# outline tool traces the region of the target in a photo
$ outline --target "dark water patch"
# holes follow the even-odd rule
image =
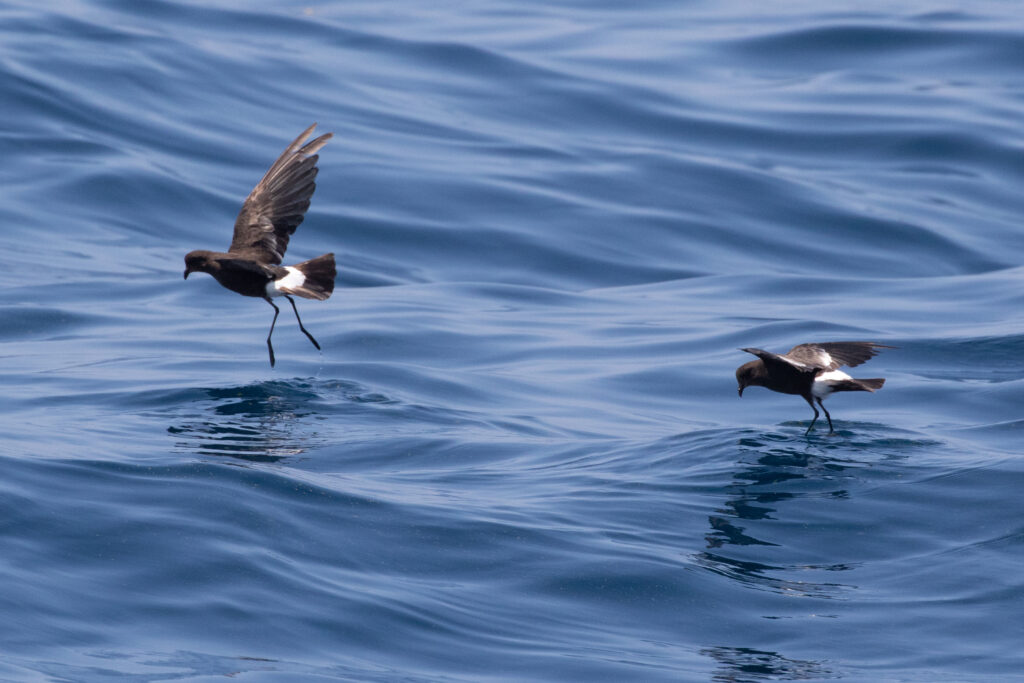
[[[952,67],[955,73],[970,73],[981,64],[985,70],[999,71],[1002,65],[1008,65],[1012,60],[1010,56],[1022,48],[1019,36],[1008,30],[988,30],[940,29],[933,25],[923,28],[886,22],[860,23],[847,22],[837,25],[818,25],[748,38],[736,42],[732,48],[745,59],[801,71],[808,60],[814,60],[816,69],[841,68],[852,63],[881,66],[893,59],[909,65],[919,66],[922,61],[933,67]]]
[[[101,324],[105,321],[104,316],[82,313],[58,308],[26,305],[18,306],[0,306],[0,317],[4,322],[0,336],[7,340],[37,340],[42,337],[59,338],[73,335],[75,331]]]
[[[947,339],[920,343],[916,359],[917,367],[908,368],[926,378],[967,382],[971,381],[997,383],[1018,381],[1024,378],[1024,335],[989,336],[970,339]]]

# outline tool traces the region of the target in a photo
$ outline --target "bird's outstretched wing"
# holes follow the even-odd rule
[[[796,362],[819,369],[829,371],[837,369],[842,366],[854,367],[863,363],[878,354],[880,350],[894,347],[873,342],[829,342],[801,344],[794,347],[784,356]]]
[[[807,364],[800,360],[791,358],[787,355],[781,355],[755,348],[744,348],[740,350],[753,354],[761,359],[769,370],[773,369],[803,372],[813,372],[819,369],[817,366]]]
[[[314,180],[317,174],[317,152],[334,134],[326,133],[303,145],[318,124],[313,124],[295,139],[283,152],[247,197],[235,222],[233,238],[229,251],[270,264],[280,264],[288,245],[290,237],[302,221],[316,187]]]

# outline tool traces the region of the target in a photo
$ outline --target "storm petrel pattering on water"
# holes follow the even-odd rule
[[[855,379],[838,369],[843,366],[854,367],[863,363],[873,357],[882,349],[894,347],[872,342],[830,342],[797,345],[783,356],[755,348],[744,348],[740,350],[756,355],[759,360],[750,361],[737,369],[738,392],[741,397],[746,386],[762,386],[777,392],[802,396],[813,409],[814,417],[805,434],[809,433],[819,416],[815,401],[825,413],[832,434],[834,431],[831,418],[822,401],[833,392],[846,391],[866,391],[873,392],[882,387],[885,382],[884,378],[866,379]]]
[[[336,270],[333,252],[292,266],[280,266],[291,236],[303,220],[316,186],[318,152],[334,134],[327,133],[304,145],[317,124],[313,124],[294,140],[274,163],[246,199],[235,222],[232,242],[227,252],[193,251],[185,256],[185,279],[193,272],[209,272],[223,287],[246,296],[263,298],[274,308],[275,313],[267,339],[271,367],[276,363],[271,338],[280,311],[271,298],[282,296],[289,300],[301,330],[319,351],[320,345],[304,327],[291,295],[325,301],[333,292]]]

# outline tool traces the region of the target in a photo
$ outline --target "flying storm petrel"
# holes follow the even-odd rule
[[[754,348],[744,348],[740,350],[756,355],[758,360],[751,361],[739,367],[736,372],[740,398],[746,386],[762,386],[777,392],[802,396],[812,408],[815,416],[805,434],[809,433],[819,416],[814,400],[825,413],[832,434],[834,430],[830,416],[822,401],[833,392],[848,391],[866,391],[873,392],[882,387],[885,382],[884,378],[856,379],[838,369],[843,366],[855,367],[875,356],[880,350],[894,347],[872,342],[830,342],[801,344],[794,347],[786,354],[781,355]]]
[[[295,139],[278,158],[245,200],[235,223],[232,242],[227,252],[191,251],[185,257],[185,280],[193,272],[209,272],[223,287],[245,296],[262,298],[274,308],[275,313],[267,339],[271,367],[276,363],[271,338],[280,310],[271,299],[282,296],[290,302],[301,330],[319,351],[320,345],[304,327],[291,295],[325,301],[333,292],[336,270],[333,252],[292,266],[280,266],[291,236],[302,222],[316,187],[318,152],[334,134],[326,133],[303,145],[318,124],[313,124]]]

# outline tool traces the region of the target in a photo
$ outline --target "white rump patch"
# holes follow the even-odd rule
[[[836,382],[852,379],[851,376],[839,370],[830,371],[822,373],[816,376],[812,386],[812,395],[822,400],[832,393],[832,385]]]
[[[302,287],[306,280],[306,276],[298,269],[293,267],[285,267],[288,272],[286,276],[270,282],[266,286],[266,292],[269,297],[277,297],[293,293],[294,289]]]

